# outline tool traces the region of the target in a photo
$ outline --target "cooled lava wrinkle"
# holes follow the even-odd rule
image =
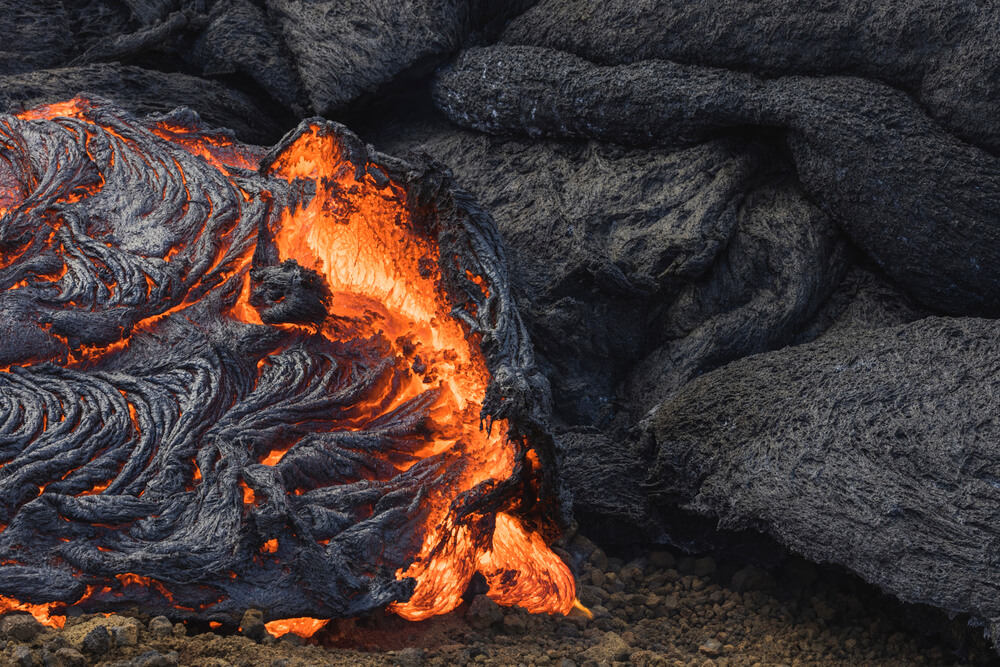
[[[187,109],[141,120],[102,100],[79,98],[0,119],[0,365],[0,594],[8,607],[19,606],[50,622],[69,605],[100,612],[139,605],[146,612],[233,623],[251,606],[292,628],[317,627],[311,619],[360,614],[386,605],[410,620],[453,610],[477,570],[499,603],[567,614],[574,602],[573,577],[545,543],[553,535],[551,481],[540,461],[550,460],[551,439],[545,428],[548,395],[508,291],[502,245],[490,219],[438,164],[407,163],[376,153],[341,126],[318,119],[304,122],[271,150],[239,144],[226,132],[206,130]]]

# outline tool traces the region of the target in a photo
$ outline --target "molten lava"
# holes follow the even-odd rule
[[[0,312],[16,311],[31,346],[0,345],[0,395],[8,431],[0,430],[0,491],[11,508],[0,520],[28,535],[26,521],[62,518],[41,559],[64,579],[23,602],[5,568],[30,568],[23,539],[0,540],[0,609],[25,609],[43,620],[67,605],[108,611],[125,601],[174,610],[180,617],[234,618],[251,603],[265,611],[271,632],[311,634],[335,613],[357,613],[384,603],[403,618],[417,620],[454,610],[477,571],[486,579],[493,600],[537,612],[568,613],[575,603],[573,577],[539,533],[550,525],[539,497],[539,463],[528,422],[530,350],[509,303],[502,260],[486,256],[497,236],[459,192],[446,189],[432,166],[423,173],[372,152],[341,127],[321,120],[305,122],[272,151],[240,144],[224,133],[206,131],[189,111],[139,122],[106,102],[79,98],[0,119],[0,132],[8,140],[0,158]],[[43,463],[34,453],[43,442],[83,442],[85,424],[88,447]],[[148,550],[170,552],[171,566],[159,571]],[[274,592],[282,585],[303,587],[300,595]],[[176,554],[180,544],[197,544],[197,553]]]

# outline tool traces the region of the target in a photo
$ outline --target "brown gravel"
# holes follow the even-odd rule
[[[388,615],[336,621],[304,647],[292,637],[275,639],[250,622],[247,628],[259,641],[235,633],[217,634],[201,624],[176,624],[137,615],[71,617],[62,631],[40,630],[26,619],[9,617],[0,620],[0,660],[10,665],[170,667],[174,665],[296,667],[310,665],[433,667],[448,665],[546,666],[557,667],[646,666],[897,665],[994,665],[1000,662],[984,640],[960,619],[950,622],[932,610],[902,605],[881,595],[853,577],[792,559],[770,572],[747,564],[717,563],[711,558],[680,557],[666,550],[645,552],[633,559],[611,557],[580,535],[559,554],[575,569],[580,599],[595,616],[552,617],[499,608],[484,596],[474,597],[453,613],[416,624]],[[935,637],[913,629],[922,624],[937,629]]]

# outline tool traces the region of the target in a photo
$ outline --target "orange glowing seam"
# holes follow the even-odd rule
[[[52,628],[61,629],[65,623],[65,616],[52,614],[52,610],[63,606],[58,603],[32,604],[26,603],[22,603],[14,599],[3,596],[0,596],[0,615],[15,611],[26,612],[30,614],[37,620],[44,625]]]
[[[378,327],[390,341],[404,336],[418,342],[421,358],[437,378],[440,393],[432,415],[449,437],[439,437],[416,453],[418,459],[456,448],[466,464],[461,489],[469,489],[487,481],[505,479],[513,472],[515,448],[506,444],[506,424],[498,421],[490,433],[480,429],[479,414],[490,376],[482,354],[457,320],[450,316],[450,307],[437,287],[438,270],[428,271],[419,260],[441,256],[436,244],[395,221],[408,218],[404,194],[395,187],[380,192],[370,175],[354,184],[354,169],[346,169],[334,136],[306,132],[280,155],[272,167],[273,174],[290,181],[301,177],[317,183],[317,195],[304,207],[285,211],[275,241],[281,256],[321,271],[331,289],[340,315],[360,317],[369,311],[379,314]],[[448,519],[450,499],[431,491],[423,547],[412,565],[396,573],[398,578],[413,577],[418,582],[410,601],[392,604],[389,609],[410,620],[419,620],[454,609],[477,569],[492,583],[489,595],[503,604],[518,604],[533,612],[570,613],[576,597],[572,574],[537,534],[527,532],[516,517],[500,513],[489,548],[475,546],[466,526],[453,526]],[[415,372],[394,402],[397,406],[429,388]],[[350,197],[350,206],[339,208],[328,205],[336,197]],[[468,276],[488,294],[486,281]],[[333,339],[337,334],[328,326],[322,333]],[[266,462],[281,460],[273,451]]]
[[[306,618],[296,618],[277,620],[265,623],[265,627],[268,632],[276,637],[280,637],[288,633],[293,633],[303,637],[309,637],[313,635],[325,626],[329,621],[325,620],[305,617]]]

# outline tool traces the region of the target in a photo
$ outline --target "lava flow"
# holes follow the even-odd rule
[[[508,292],[502,250],[491,220],[435,164],[409,164],[375,153],[339,124],[308,120],[271,150],[240,144],[226,133],[206,130],[189,110],[140,121],[106,101],[80,98],[0,118],[0,499],[0,609],[22,609],[53,625],[70,605],[89,611],[111,611],[137,605],[150,613],[233,623],[247,607],[262,609],[273,632],[313,633],[325,618],[362,614],[382,606],[415,621],[454,609],[478,571],[495,601],[537,612],[568,613],[575,602],[572,575],[542,537],[552,535],[551,507],[542,481],[544,390]]]

